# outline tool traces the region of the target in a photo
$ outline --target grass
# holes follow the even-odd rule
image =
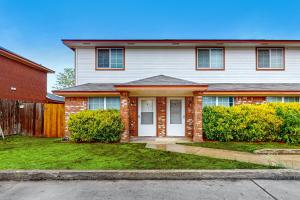
[[[254,143],[248,142],[212,142],[206,141],[208,142],[200,143],[180,143],[186,145],[187,145],[204,147],[209,148],[221,149],[239,151],[248,152],[252,153],[256,150],[263,149],[299,149],[300,147],[300,145],[293,145],[285,143],[267,142]]]
[[[145,148],[145,144],[119,144],[79,143],[63,142],[59,139],[39,138],[34,138],[18,136],[7,137],[4,141],[0,140],[0,169],[80,169],[84,170],[93,169],[265,169],[274,167],[241,162],[204,157],[194,155],[182,154],[149,149]]]

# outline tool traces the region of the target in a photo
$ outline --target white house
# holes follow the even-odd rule
[[[115,108],[120,109],[122,119],[125,125],[125,130],[122,136],[122,141],[129,141],[130,137],[145,136],[163,137],[170,136],[190,137],[195,141],[203,141],[202,124],[202,106],[207,105],[218,105],[231,106],[244,103],[259,103],[279,101],[284,102],[299,102],[300,90],[300,40],[170,40],[63,40],[63,43],[73,50],[75,56],[76,86],[53,92],[59,95],[65,96],[66,110],[66,121],[70,114],[86,109],[104,109]]]

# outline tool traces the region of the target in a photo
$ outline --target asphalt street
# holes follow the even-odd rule
[[[148,200],[153,199],[158,200],[173,199],[171,200],[180,199],[184,200],[199,199],[224,199],[233,200],[237,199],[248,200],[276,199],[289,200],[300,200],[300,181],[272,180],[213,180],[191,181],[176,181],[169,180],[153,181],[149,180],[131,181],[121,180],[119,181],[38,181],[34,182],[30,181],[19,182],[11,181],[4,181],[0,182],[0,200],[65,200],[100,200],[113,199],[128,200],[139,199]]]

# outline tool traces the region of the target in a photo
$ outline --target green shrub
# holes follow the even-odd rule
[[[120,113],[118,110],[87,110],[75,114],[71,114],[68,123],[68,127],[71,134],[71,140],[78,142],[98,142],[109,143],[116,142],[120,141],[122,131],[123,131],[124,127],[121,120]]]
[[[203,127],[206,139],[210,140],[225,141],[247,141],[251,142],[270,141],[282,141],[290,143],[298,143],[300,140],[300,104],[294,103],[271,103],[273,104],[251,105],[241,105],[232,107],[212,106],[203,108]]]

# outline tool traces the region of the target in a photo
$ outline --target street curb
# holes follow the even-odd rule
[[[53,180],[196,180],[219,179],[258,179],[281,180],[300,180],[300,170],[280,169],[276,169],[274,170],[103,170],[87,171],[65,170],[29,170],[31,171],[23,170],[16,170],[0,171],[0,181],[30,181]]]

